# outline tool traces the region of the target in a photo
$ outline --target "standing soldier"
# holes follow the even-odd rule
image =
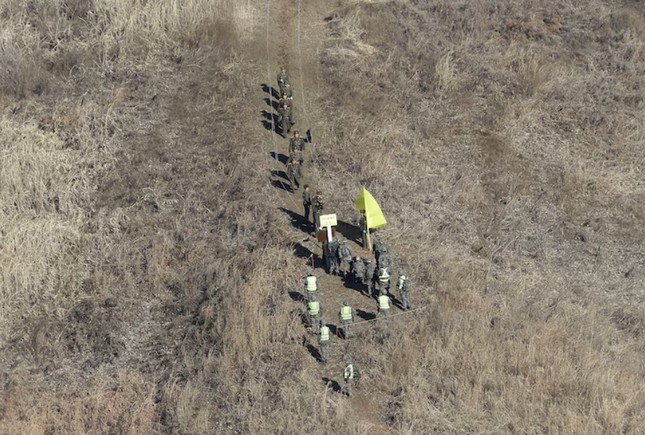
[[[391,254],[387,251],[383,251],[380,255],[378,260],[377,261],[377,266],[380,270],[382,268],[387,268],[391,270],[392,262],[392,258]]]
[[[292,109],[293,104],[293,100],[287,96],[286,92],[285,94],[281,95],[283,96],[279,99],[279,105],[281,106],[285,105],[290,109]]]
[[[319,219],[322,211],[324,207],[322,195],[322,191],[318,190],[315,195],[313,201],[313,211],[314,225],[315,229],[314,234],[315,235],[319,227],[320,223]]]
[[[390,275],[388,271],[388,268],[384,267],[379,270],[378,280],[379,282],[379,294],[382,295],[387,295],[389,291],[390,285]]]
[[[350,271],[350,263],[352,260],[352,253],[346,239],[342,238],[340,242],[338,250],[338,255],[339,259],[342,263],[342,270],[343,276],[345,279]]]
[[[303,200],[304,216],[305,219],[308,223],[309,219],[310,211],[312,204],[312,200],[309,186],[308,185],[304,185],[302,197]]]
[[[283,66],[277,76],[277,80],[279,87],[280,91],[280,95],[281,95],[285,94],[286,88],[287,83],[288,84],[289,80],[287,75],[286,70]]]
[[[365,274],[363,280],[363,284],[367,285],[368,294],[375,297],[374,292],[375,267],[374,262],[370,259],[366,259],[365,266]]]
[[[356,256],[352,264],[352,270],[354,283],[358,284],[359,283],[364,283],[365,277],[364,279],[365,273],[365,263],[362,258]]]
[[[319,339],[320,351],[321,359],[323,363],[327,363],[329,356],[329,348],[331,341],[331,335],[330,328],[325,324],[323,319],[320,319],[319,324]]]
[[[285,103],[279,107],[278,113],[279,117],[278,120],[281,127],[281,131],[282,135],[286,137],[286,136],[290,131],[293,123],[291,110]]]
[[[350,335],[350,327],[355,321],[353,309],[346,303],[348,302],[343,301],[339,314],[340,321],[342,325],[343,335],[342,333],[344,339],[348,339]]]
[[[312,273],[305,278],[305,292],[307,295],[307,300],[310,301],[314,300],[316,298],[317,286],[317,279]]]
[[[350,360],[347,363],[343,373],[344,383],[343,387],[341,392],[347,396],[351,397],[353,393],[353,389],[354,385],[358,384],[360,378],[360,374],[358,370]]]
[[[303,152],[304,150],[305,144],[305,140],[300,136],[300,132],[297,130],[295,130],[293,136],[290,140],[289,147],[289,151],[290,153],[294,151]]]
[[[378,262],[381,253],[387,251],[387,249],[383,241],[379,235],[374,235],[373,238],[373,248],[376,261]]]
[[[291,186],[292,190],[296,190],[299,189],[302,176],[301,164],[297,156],[292,155],[289,160],[287,164],[287,173]]]
[[[408,310],[410,308],[409,299],[409,295],[411,284],[410,279],[402,272],[398,279],[397,286],[402,305],[404,310]]]
[[[329,245],[329,250],[331,261],[331,274],[338,275],[340,276],[340,262],[339,251],[340,243],[338,238],[334,237]]]
[[[287,82],[285,85],[285,89],[283,93],[284,94],[286,94],[289,99],[293,100],[293,92],[290,83]]]
[[[310,325],[317,335],[320,331],[320,327],[322,320],[321,321],[322,313],[322,309],[318,300],[314,294],[314,298],[308,302],[308,309],[309,321]]]
[[[331,243],[327,241],[323,243],[323,259],[325,263],[325,267],[326,273],[331,274],[332,272],[332,264],[333,258],[332,245]]]
[[[388,317],[390,308],[390,299],[388,295],[386,294],[381,294],[378,298],[378,312],[381,317]]]

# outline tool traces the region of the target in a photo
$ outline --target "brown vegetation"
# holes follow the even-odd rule
[[[380,201],[391,225],[382,232],[414,280],[413,303],[429,310],[362,333],[352,351],[365,376],[361,394],[379,402],[375,411],[359,400],[349,402],[325,388],[319,365],[302,344],[308,335],[299,319],[301,308],[287,293],[298,286],[304,261],[293,255],[293,244],[303,235],[291,226],[281,206],[299,213],[298,200],[267,182],[275,146],[258,119],[267,74],[263,1],[20,1],[0,1],[0,364],[0,433],[177,432],[188,433],[373,431],[639,433],[645,425],[645,297],[645,209],[643,113],[643,14],[632,3],[606,1],[542,2],[357,1],[323,2],[303,6],[302,72],[291,19],[271,27],[272,72],[285,52],[296,82],[296,106],[298,122],[310,121],[316,144],[310,178],[329,195],[329,207],[349,221],[359,184],[365,182]],[[271,0],[272,23],[277,23],[285,3]]]

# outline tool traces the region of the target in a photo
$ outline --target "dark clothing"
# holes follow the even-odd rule
[[[286,85],[289,81],[288,76],[284,73],[280,72],[277,76],[277,80],[280,90],[280,96],[284,95],[286,92]]]
[[[331,273],[334,274],[340,275],[340,263],[339,250],[340,244],[337,238],[334,238],[331,243],[330,249],[331,257]]]
[[[292,137],[290,140],[289,147],[289,151],[291,152],[296,151],[303,152],[305,147],[305,143],[304,139],[300,137],[298,138]]]
[[[342,268],[343,276],[347,276],[350,271],[350,263],[352,259],[352,255],[350,247],[345,243],[344,243],[339,246],[338,251],[338,257],[342,264]]]
[[[390,254],[386,252],[382,252],[379,256],[377,261],[379,269],[384,268],[386,268],[391,269],[392,263],[392,258]]]
[[[290,151],[289,161],[292,161],[297,163],[301,165],[304,163],[304,159],[302,153],[299,151],[292,151],[291,153]]]
[[[292,109],[293,104],[293,100],[289,98],[281,98],[279,101],[279,107],[283,107],[285,104],[290,109]]]
[[[282,107],[278,111],[279,119],[279,123],[281,127],[282,134],[285,135],[289,133],[291,129],[292,125],[292,114],[290,109]]]
[[[303,199],[304,217],[307,221],[309,221],[309,217],[312,204],[312,200],[310,192],[306,190],[304,190],[302,196]]]
[[[364,281],[365,271],[365,264],[362,258],[355,258],[352,264],[352,270],[354,278],[354,282],[358,283],[359,282],[363,283],[362,282]]]
[[[375,265],[374,263],[370,261],[371,262],[366,262],[365,267],[365,273],[363,283],[368,286],[368,293],[371,294],[373,290],[373,286],[375,278]]]
[[[313,211],[314,225],[317,230],[319,227],[320,221],[319,219],[322,211],[324,207],[323,203],[322,198],[320,195],[316,195],[313,200]]]
[[[296,161],[290,161],[287,165],[287,172],[289,180],[291,184],[292,189],[295,190],[299,189],[301,181],[302,176],[301,167],[300,163]]]

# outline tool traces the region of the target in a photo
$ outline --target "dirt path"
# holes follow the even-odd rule
[[[361,360],[360,348],[357,343],[365,332],[376,325],[377,302],[364,294],[362,286],[325,273],[321,246],[310,233],[310,229],[302,216],[301,190],[292,191],[284,171],[288,152],[288,139],[282,137],[265,121],[262,138],[269,143],[274,163],[271,173],[271,182],[279,191],[280,203],[276,205],[290,216],[292,224],[290,235],[297,256],[303,258],[303,267],[308,258],[313,258],[319,285],[319,295],[324,312],[325,320],[336,334],[332,343],[330,360],[326,365],[317,361],[318,339],[311,331],[303,332],[306,346],[312,355],[311,362],[316,368],[322,382],[321,386],[337,391],[342,383],[342,371],[348,357],[356,363]],[[317,81],[318,56],[325,38],[324,18],[338,5],[330,1],[311,2],[307,4],[286,0],[270,0],[269,5],[270,23],[279,23],[268,30],[267,77],[269,87],[276,87],[275,77],[280,67],[284,65],[287,69],[294,89],[294,116],[296,120],[295,128],[303,132],[311,129],[313,146],[308,144],[304,171],[306,180],[312,180],[316,168],[315,153],[324,153],[324,146],[316,136],[316,131],[323,131],[322,125],[328,118],[327,114],[321,112],[317,103],[318,88]],[[340,402],[351,404],[351,411],[373,432],[388,432],[379,415],[380,404],[378,399],[369,393],[370,380],[364,377],[361,381],[363,387],[351,399]],[[344,300],[355,309],[357,321],[362,322],[354,327],[353,336],[348,341],[340,338],[338,312]],[[337,228],[339,234],[349,239],[353,255],[369,258],[369,253],[358,244],[359,229],[347,225]],[[257,100],[265,102],[265,110],[270,111],[271,107],[267,97],[271,91],[265,87]],[[303,301],[295,298],[293,305],[305,308]],[[331,192],[323,192],[326,197]]]

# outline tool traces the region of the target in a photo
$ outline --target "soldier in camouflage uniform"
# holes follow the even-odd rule
[[[281,107],[285,105],[290,109],[292,109],[293,104],[293,100],[286,95],[288,94],[283,94],[279,101],[279,106]]]
[[[302,152],[304,152],[305,144],[305,140],[300,136],[300,132],[297,130],[295,130],[293,136],[290,140],[289,145],[289,152],[297,151]]]
[[[293,92],[290,84],[286,82],[284,94],[286,94],[289,99],[293,99]]]
[[[354,283],[358,284],[359,283],[364,283],[365,269],[365,263],[363,259],[357,256],[354,259],[352,263],[352,270]]]
[[[326,324],[322,318],[319,322],[319,337],[320,353],[321,359],[323,363],[327,363],[329,356],[330,347],[331,341],[331,335],[330,328]]]
[[[314,231],[314,236],[319,228],[320,222],[320,216],[322,211],[324,207],[322,193],[319,189],[314,197],[313,202],[313,210],[314,226],[315,230]]]
[[[309,186],[308,185],[304,185],[302,196],[303,200],[304,217],[307,222],[309,222],[310,208],[311,210],[312,203],[312,199]]]
[[[377,261],[377,265],[378,269],[385,268],[387,268],[391,270],[392,266],[392,258],[391,254],[387,251],[383,251],[379,256]]]
[[[342,264],[342,270],[343,276],[345,279],[350,271],[350,263],[352,260],[352,254],[351,249],[346,239],[342,238],[339,242],[338,255],[339,260]]]
[[[284,95],[286,91],[286,86],[289,82],[288,76],[287,75],[286,70],[283,66],[277,76],[277,80],[280,91],[280,95]]]
[[[291,109],[285,104],[279,108],[278,113],[278,121],[281,127],[281,131],[282,135],[286,137],[286,136],[290,131],[293,124],[292,113]]]
[[[375,274],[376,267],[374,262],[370,259],[366,259],[365,264],[365,274],[363,278],[363,284],[367,286],[368,295],[375,296],[374,288]]]
[[[302,176],[301,163],[297,155],[292,155],[287,164],[287,174],[293,191],[299,189]]]
[[[410,279],[402,271],[397,283],[397,287],[401,301],[403,309],[407,311],[410,307],[409,300],[409,296],[411,285]]]
[[[383,267],[379,269],[378,279],[379,285],[379,295],[388,295],[390,286],[390,275],[389,271],[387,267]]]
[[[378,234],[374,234],[372,237],[373,251],[376,258],[378,261],[378,255],[380,254],[381,250],[382,243],[383,243],[381,238]]]
[[[340,270],[340,261],[339,252],[340,242],[338,238],[334,237],[329,245],[329,249],[330,263],[331,268],[330,273],[336,275],[340,275],[341,271]]]

